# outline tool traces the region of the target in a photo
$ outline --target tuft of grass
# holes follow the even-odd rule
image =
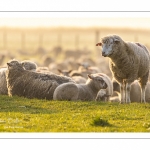
[[[107,122],[109,121],[98,117],[95,119],[94,118],[92,125],[96,126],[100,126],[104,127],[109,126],[107,127],[112,126],[109,122]]]

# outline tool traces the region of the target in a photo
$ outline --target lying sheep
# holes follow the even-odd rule
[[[140,86],[137,80],[135,80],[131,85],[130,98],[131,102],[140,102],[141,98],[141,94],[140,90],[141,92]],[[150,102],[150,82],[149,80],[146,86],[145,93],[145,98],[146,102]],[[120,85],[114,80],[113,79],[113,83],[114,91],[118,94],[119,100],[120,98]]]
[[[86,83],[86,79],[84,77],[83,78],[81,74],[76,74],[78,75],[72,74],[70,73],[74,70],[64,70],[58,69],[58,70],[61,76],[62,75],[70,77],[78,84]],[[71,75],[70,76],[70,74],[71,74]]]
[[[95,100],[98,101],[100,100],[105,101],[109,101],[111,95],[112,97],[113,93],[113,84],[111,80],[107,75],[103,73],[100,73],[98,74],[102,76],[104,81],[105,81],[107,85],[107,89],[103,90],[105,89],[103,89],[99,91]]]
[[[72,76],[74,77],[70,77],[78,84],[81,84],[86,83],[86,79],[84,77],[80,76]]]
[[[115,96],[110,98],[109,102],[119,102],[120,104],[120,101],[119,96]]]
[[[79,67],[78,70],[79,72],[83,72],[86,71],[88,73],[92,73],[90,74],[95,73],[99,73],[100,71],[100,69],[99,68],[94,66],[90,66],[89,63],[85,63],[87,62],[83,63],[78,63]]]
[[[6,76],[6,72],[7,68],[0,68],[0,95],[7,95],[8,93],[7,87]]]
[[[61,75],[67,76],[70,77],[70,72],[71,74],[72,70],[64,70],[58,69],[58,71],[60,74]]]
[[[139,43],[126,42],[122,40],[119,36],[115,35],[111,35],[103,38],[101,43],[97,43],[96,46],[102,46],[102,55],[105,57],[109,57],[110,61],[110,68],[114,78],[117,80],[120,85],[121,89],[121,103],[130,103],[130,93],[131,83],[138,79],[141,87],[141,102],[146,102],[145,99],[145,88],[148,80],[150,63],[150,56],[149,52],[145,46]]]
[[[4,68],[0,68],[0,95],[8,95],[8,91],[7,87],[6,76],[7,67],[2,67]],[[21,61],[21,63],[24,69],[28,70],[35,71],[37,67],[36,63],[33,62],[29,60],[23,60],[25,61]]]
[[[25,70],[29,70],[36,71],[37,68],[37,64],[32,61],[28,60],[23,60],[25,61],[21,61],[21,63],[22,65]]]
[[[108,101],[108,97],[110,97],[110,95],[108,95],[106,89],[101,89],[98,93],[95,100],[98,101],[106,101],[104,102]]]
[[[84,84],[67,83],[65,83],[57,87],[54,92],[53,99],[56,100],[93,100],[95,99],[97,94],[99,90],[104,88],[105,90],[107,87],[107,85],[105,81],[104,81],[102,76],[98,74],[90,74],[92,75],[88,75],[88,79],[86,83]]]
[[[48,99],[53,99],[53,93],[57,86],[63,83],[70,82],[74,82],[71,78],[62,76],[60,76],[53,74],[50,75],[48,74],[39,73],[26,70],[25,71],[20,62],[13,60],[7,63],[8,69],[6,72],[6,77],[8,92],[9,96],[15,96],[13,95],[21,96],[29,98]]]

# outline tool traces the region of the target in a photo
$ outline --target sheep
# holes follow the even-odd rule
[[[69,77],[60,76],[53,74],[46,74],[29,71],[24,69],[21,64],[16,60],[12,60],[7,63],[8,68],[6,72],[6,78],[8,91],[8,95],[11,96],[17,95],[18,96],[22,96],[28,98],[34,98],[52,100],[53,98],[53,93],[57,86],[63,83],[70,82],[76,83]]]
[[[3,67],[5,68],[0,68],[0,95],[7,95],[8,93],[7,87],[6,76],[6,72],[7,68]]]
[[[8,91],[7,87],[6,76],[7,67],[4,67],[0,68],[0,95],[8,95]],[[21,61],[21,63],[24,69],[29,70],[35,71],[36,67],[37,67],[36,63],[33,62],[29,60],[23,60],[25,61]]]
[[[96,44],[96,46],[102,46],[102,56],[110,58],[109,59],[109,66],[113,76],[117,81],[120,85],[121,93],[121,103],[130,103],[130,93],[131,83],[138,79],[140,84],[141,90],[141,103],[144,102],[145,104],[145,88],[148,80],[150,63],[150,55],[148,49],[143,45],[139,43],[127,42],[123,41],[118,35],[111,35],[102,38],[102,42]]]
[[[95,99],[97,94],[100,89],[107,88],[107,85],[105,81],[104,81],[102,76],[98,74],[88,74],[88,78],[86,83],[84,84],[67,83],[65,83],[57,87],[54,92],[53,99],[56,100],[84,100],[82,101],[89,100],[93,100]]]
[[[110,98],[109,102],[119,102],[120,104],[120,101],[119,96],[115,96]]]
[[[21,61],[21,63],[24,68],[24,69],[29,70],[36,71],[37,67],[37,64],[32,61],[28,60],[23,60],[25,61]]]
[[[131,84],[131,88],[130,97],[131,102],[140,102],[141,97],[140,86],[137,80],[136,80]],[[146,86],[145,93],[145,98],[146,102],[150,102],[150,81],[148,81]],[[118,96],[120,100],[120,86],[114,79],[113,81],[114,93],[115,91],[118,95]]]
[[[107,89],[102,89],[99,91],[95,100],[98,101],[100,100],[105,101],[109,101],[111,95],[112,97],[113,93],[113,84],[111,80],[107,75],[103,73],[100,73],[98,74],[102,76],[104,81],[105,81],[107,85]]]
[[[94,66],[90,66],[90,64],[86,62],[82,63],[78,63],[79,67],[78,70],[80,72],[86,71],[88,73],[99,73],[100,71],[100,69],[99,68]]]
[[[70,77],[77,83],[79,84],[86,83],[86,79],[84,77],[83,78],[81,74],[75,75],[73,73],[71,77],[70,75],[73,70],[63,70],[59,69],[57,70],[61,73],[59,74],[62,75]]]
[[[7,67],[4,67],[0,68],[0,95],[8,95],[8,91],[7,87],[6,76]],[[36,63],[33,62],[29,60],[23,60],[25,61],[21,61],[21,63],[24,69],[28,70],[35,71],[37,67]]]
[[[104,102],[108,101],[108,97],[110,97],[110,95],[108,95],[106,89],[101,89],[98,93],[96,97],[95,101],[106,101]]]
[[[58,69],[58,71],[60,74],[61,75],[68,76],[69,77],[71,72],[73,71],[71,70],[64,70]]]
[[[84,77],[80,76],[73,76],[71,77],[77,84],[81,84],[86,83],[86,79]]]

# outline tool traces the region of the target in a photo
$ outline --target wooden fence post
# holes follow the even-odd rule
[[[7,34],[6,29],[3,33],[3,47],[5,51],[7,48]]]
[[[25,33],[23,31],[21,34],[21,49],[24,50],[25,48]]]

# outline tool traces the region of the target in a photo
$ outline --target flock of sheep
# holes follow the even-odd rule
[[[81,100],[85,101],[87,100],[119,102],[121,103],[140,102],[150,102],[150,83],[148,82],[149,74],[150,60],[150,56],[149,52],[145,46],[139,43],[126,42],[122,40],[119,36],[115,35],[111,35],[103,38],[101,42],[96,44],[96,46],[102,46],[102,56],[108,57],[110,61],[109,65],[112,75],[112,79],[104,73],[100,72],[99,68],[95,66],[91,67],[86,64],[79,64],[79,68],[76,70],[65,70],[58,68],[59,74],[53,72],[45,67],[39,67],[35,62],[28,60],[22,61],[14,60],[16,59],[11,60],[7,63],[7,67],[2,67],[0,70],[0,94],[12,96],[16,95],[22,97],[52,100]]]

